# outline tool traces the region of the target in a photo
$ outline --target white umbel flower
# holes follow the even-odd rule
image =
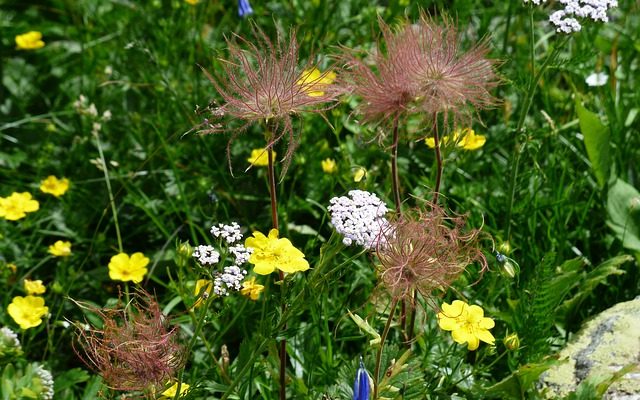
[[[213,265],[219,262],[220,256],[220,252],[216,251],[214,247],[209,245],[201,245],[196,247],[193,251],[192,256],[197,259],[200,264],[205,265]]]
[[[227,242],[228,244],[232,244],[242,240],[243,236],[241,232],[240,226],[237,222],[233,222],[229,225],[220,223],[211,227],[210,231],[213,236],[217,238],[221,238]]]
[[[593,73],[588,76],[585,80],[586,84],[591,87],[596,87],[603,86],[607,83],[608,79],[609,78],[607,74],[600,72],[596,73]]]
[[[348,246],[355,243],[368,249],[372,249],[376,248],[384,230],[388,227],[389,223],[385,218],[388,208],[375,194],[359,190],[351,190],[347,196],[337,197],[332,198],[328,210],[331,216],[331,221],[337,232],[344,236],[343,243]]]
[[[214,282],[213,292],[219,296],[227,296],[230,291],[237,291],[241,289],[241,284],[247,273],[247,271],[235,265],[233,266],[225,267],[223,273],[216,276]]]
[[[554,12],[550,15],[549,20],[554,26],[557,32],[567,34],[580,31],[582,26],[578,18],[585,19],[590,19],[596,22],[609,22],[608,11],[618,6],[617,0],[558,0],[563,8]],[[547,0],[523,0],[526,4],[531,3],[539,5]]]
[[[45,369],[41,365],[37,365],[34,369],[35,374],[40,380],[42,388],[41,396],[39,398],[43,400],[49,400],[53,399],[54,393],[54,383],[53,378],[51,372]]]

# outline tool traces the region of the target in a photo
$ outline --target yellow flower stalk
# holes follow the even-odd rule
[[[140,252],[136,252],[130,256],[125,253],[120,253],[112,257],[108,265],[109,271],[109,275],[112,280],[127,281],[131,281],[134,283],[138,283],[142,281],[147,271],[146,267],[150,260]]]
[[[18,193],[14,192],[7,198],[0,197],[0,218],[2,218],[13,221],[21,219],[25,217],[27,213],[37,211],[39,208],[39,204],[37,200],[32,199],[32,195],[28,192]]]
[[[42,181],[40,186],[40,190],[44,193],[50,194],[56,197],[59,197],[66,193],[69,187],[69,180],[66,178],[59,179],[52,175]]]
[[[332,84],[336,78],[336,74],[332,71],[322,73],[319,69],[315,68],[303,71],[301,78],[296,83],[301,86],[303,91],[307,93],[308,96],[313,97],[320,97],[325,95],[325,92],[321,90],[324,86]]]
[[[8,313],[19,326],[22,329],[27,329],[39,326],[42,321],[42,317],[48,313],[48,307],[45,306],[44,298],[30,295],[25,297],[19,296],[14,297],[12,301],[7,308]]]
[[[470,305],[460,300],[456,300],[451,304],[443,303],[441,312],[437,315],[439,327],[446,331],[451,331],[453,340],[459,344],[468,343],[468,350],[473,351],[479,347],[479,342],[482,341],[491,345],[495,344],[495,337],[488,331],[496,325],[492,318],[484,317],[484,312],[482,308],[476,305]]]
[[[15,36],[16,48],[20,50],[33,50],[41,48],[45,46],[45,42],[42,40],[42,36],[41,32],[35,31],[29,31],[29,32]]]
[[[52,245],[48,246],[48,252],[52,255],[56,257],[67,257],[71,255],[71,242],[67,241],[58,240]]]
[[[338,168],[335,160],[331,159],[332,158],[328,158],[326,159],[321,161],[321,166],[324,173],[328,174],[332,174],[336,172],[337,172]]]
[[[254,272],[260,275],[267,275],[273,272],[277,269],[285,273],[292,273],[309,269],[309,263],[304,259],[305,255],[299,250],[286,238],[278,238],[279,233],[277,229],[271,229],[268,235],[268,237],[257,231],[253,233],[253,237],[250,237],[245,240],[245,247],[253,248],[253,252],[249,259],[249,263],[254,264]]]
[[[243,282],[242,284],[242,288],[240,291],[242,295],[248,297],[252,300],[257,300],[264,289],[263,285],[256,283],[256,277],[251,277],[250,279]]]
[[[45,293],[46,292],[46,288],[43,284],[42,280],[33,280],[25,279],[24,282],[24,286],[25,292],[29,295],[40,295]]]
[[[254,166],[260,166],[258,167],[268,166],[268,150],[264,148],[257,149],[253,149],[250,157],[246,160]],[[276,158],[276,153],[277,152],[273,151],[273,157]]]

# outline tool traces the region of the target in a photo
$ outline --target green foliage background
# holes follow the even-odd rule
[[[43,362],[53,371],[58,399],[115,397],[93,373],[86,373],[71,349],[73,331],[62,322],[86,318],[70,298],[102,306],[116,302],[119,287],[107,275],[108,259],[119,251],[104,173],[91,162],[99,156],[90,118],[78,114],[72,105],[82,94],[102,112],[110,110],[112,119],[102,123],[100,141],[107,161],[125,253],[142,252],[153,260],[143,285],[182,328],[186,343],[195,329],[188,311],[198,273],[191,261],[178,265],[177,242],[210,243],[209,227],[216,222],[237,221],[249,230],[267,231],[270,226],[269,197],[265,169],[245,170],[251,149],[265,145],[259,126],[240,136],[231,146],[232,175],[225,152],[228,135],[198,136],[194,129],[206,117],[200,111],[219,97],[198,66],[217,74],[227,55],[225,37],[250,36],[250,21],[237,16],[236,2],[202,0],[196,7],[179,0],[128,1],[52,0],[39,2],[5,1],[0,6],[0,76],[0,197],[29,190],[40,202],[40,210],[17,222],[0,220],[0,325],[18,329],[5,310],[13,297],[21,294],[23,278],[42,279],[47,285],[46,301],[52,316],[43,324],[20,335],[26,359]],[[398,332],[392,331],[383,361],[385,370],[393,359],[406,363],[390,384],[400,391],[382,393],[389,398],[483,398],[486,389],[528,363],[539,362],[559,348],[585,319],[610,306],[640,295],[638,274],[640,222],[638,210],[639,110],[640,15],[637,1],[621,1],[609,23],[588,23],[568,40],[539,83],[521,131],[515,130],[532,72],[529,43],[533,40],[537,67],[563,40],[547,23],[549,7],[530,9],[520,1],[378,1],[254,1],[253,21],[273,38],[277,29],[296,29],[303,59],[312,56],[325,68],[342,46],[369,50],[380,37],[377,16],[392,24],[418,17],[422,8],[437,19],[444,13],[455,18],[465,47],[488,36],[492,58],[500,60],[499,106],[481,113],[473,128],[488,137],[485,147],[475,152],[447,149],[443,182],[447,205],[456,212],[469,214],[469,223],[491,234],[497,246],[508,241],[521,274],[512,279],[504,275],[490,242],[485,247],[491,266],[478,283],[474,267],[438,303],[464,297],[495,319],[496,348],[483,345],[476,354],[454,344],[437,326],[430,303],[418,315],[419,336],[407,357]],[[371,140],[374,131],[358,125],[352,111],[358,99],[346,98],[325,117],[304,116],[297,126],[301,140],[290,170],[279,188],[281,232],[305,253],[314,271],[291,280],[285,294],[290,311],[284,331],[275,292],[259,303],[236,295],[215,301],[184,372],[184,381],[194,386],[187,398],[277,398],[277,351],[274,339],[288,338],[290,361],[288,392],[290,398],[349,398],[360,354],[371,371],[376,351],[348,316],[350,309],[381,332],[389,303],[377,284],[371,258],[343,245],[329,226],[326,208],[330,198],[356,188],[372,191],[392,205],[388,148]],[[421,140],[400,147],[400,183],[408,206],[428,197],[434,181],[434,154]],[[204,339],[219,357],[223,344],[230,350],[230,376],[248,366],[246,377],[233,389],[205,350]],[[69,177],[73,186],[60,200],[38,192],[39,182],[49,175]],[[17,51],[13,37],[30,30],[42,31],[47,46],[37,51]],[[60,238],[73,242],[73,256],[63,259],[51,258],[46,247]],[[612,76],[606,86],[588,87],[584,78],[598,70]],[[518,351],[507,351],[500,339],[516,331],[523,347]],[[336,175],[324,174],[319,163],[330,156],[340,167]],[[355,184],[352,173],[359,165],[368,170],[366,180]],[[512,187],[510,177],[517,157],[520,169]],[[513,212],[507,214],[513,189]]]

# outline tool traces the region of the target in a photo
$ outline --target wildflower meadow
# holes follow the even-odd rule
[[[351,400],[467,399],[640,399],[640,2],[633,0],[378,1],[284,0],[4,0],[0,8],[0,400],[182,399]]]

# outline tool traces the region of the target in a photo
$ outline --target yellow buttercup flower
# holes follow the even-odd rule
[[[22,50],[33,50],[41,48],[45,46],[45,44],[42,40],[42,34],[37,31],[31,31],[14,37],[17,49]]]
[[[353,179],[355,183],[361,182],[363,178],[366,178],[367,170],[361,167],[358,167],[355,172],[354,175]]]
[[[198,298],[196,302],[194,303],[193,307],[196,308],[202,305],[202,304],[208,297],[211,293],[213,288],[212,281],[204,279],[200,279],[196,281],[194,293]]]
[[[7,198],[0,197],[0,218],[14,221],[25,217],[27,212],[33,212],[39,210],[39,204],[37,200],[32,199],[32,195],[28,192],[18,193],[14,192]]]
[[[112,257],[111,258],[108,266],[109,270],[109,275],[112,280],[129,281],[136,283],[141,282],[147,272],[147,266],[150,260],[140,252],[136,252],[130,256],[125,253],[120,253]]]
[[[253,149],[250,157],[246,160],[254,166],[268,166],[268,150],[263,148],[258,149]],[[273,151],[273,158],[276,159],[276,153],[277,152]]]
[[[338,169],[337,166],[336,161],[330,158],[321,161],[321,165],[324,173],[331,174],[335,173]]]
[[[320,90],[325,86],[333,83],[336,78],[336,74],[332,71],[322,73],[317,67],[312,69],[303,71],[301,78],[296,83],[301,86],[303,91],[307,93],[308,96],[313,97],[320,97],[325,95],[325,91]]]
[[[48,252],[52,255],[58,257],[66,257],[71,255],[71,243],[68,241],[57,240],[53,245],[48,246]]]
[[[252,300],[257,300],[264,289],[264,286],[255,282],[257,277],[251,277],[250,279],[246,280],[242,283],[242,288],[240,291],[242,295],[248,297]]]
[[[52,175],[42,181],[40,186],[40,190],[44,193],[50,194],[56,197],[60,197],[68,190],[69,186],[69,180],[66,178],[59,179]]]
[[[25,297],[19,296],[14,297],[11,303],[8,305],[7,310],[9,314],[22,330],[36,327],[41,324],[43,315],[44,317],[48,312],[48,307],[44,306],[45,303],[43,297],[31,296],[30,295]]]
[[[476,135],[474,129],[467,128],[463,130],[461,134],[462,138],[457,142],[457,146],[465,149],[466,150],[475,150],[480,148],[484,145],[486,141],[486,137],[483,135]]]
[[[196,5],[201,1],[199,0],[183,0],[187,3],[191,5]]]
[[[293,246],[289,240],[285,238],[278,238],[279,233],[277,229],[273,229],[269,232],[268,237],[260,232],[254,232],[252,237],[245,239],[245,247],[250,247],[254,249],[248,261],[254,265],[254,272],[260,275],[267,275],[273,272],[277,269],[286,273],[309,270],[309,264],[304,258],[304,254],[299,250]]]
[[[171,399],[175,398],[177,392],[178,384],[179,383],[176,383],[170,387],[163,392],[162,393],[162,397],[161,395],[160,400],[164,400]],[[180,397],[182,397],[188,392],[190,385],[186,384],[187,383],[182,383],[180,386]],[[189,0],[184,0],[187,1]]]
[[[474,130],[470,128],[465,128],[463,129],[454,131],[451,136],[445,136],[441,138],[440,143],[442,145],[447,145],[451,141],[455,142],[457,147],[460,147],[466,150],[476,150],[482,147],[486,141],[486,137],[483,135],[476,135]],[[431,148],[435,148],[435,140],[433,137],[425,138],[426,145]]]
[[[46,288],[43,284],[42,280],[33,280],[25,279],[24,282],[24,288],[28,295],[38,295],[43,294],[46,292]]]
[[[495,326],[495,322],[490,318],[484,317],[484,312],[482,308],[476,305],[469,306],[466,302],[456,300],[450,305],[445,302],[442,306],[442,310],[437,316],[439,325],[441,329],[452,332],[452,337],[455,342],[461,344],[468,343],[468,350],[472,351],[478,349],[480,341],[493,345],[495,343],[495,339],[489,330]]]

